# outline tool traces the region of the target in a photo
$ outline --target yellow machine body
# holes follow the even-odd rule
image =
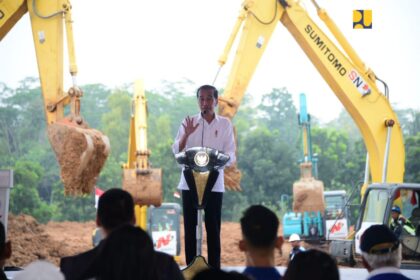
[[[153,205],[157,207],[161,205],[162,201],[162,169],[151,168],[149,161],[150,151],[148,150],[147,137],[147,104],[143,82],[139,80],[135,82],[135,86],[132,103],[132,112],[130,122],[130,128],[128,150],[128,158],[127,162],[123,167],[123,188],[132,194],[136,206],[135,211],[137,224],[145,230],[147,227],[147,206]]]

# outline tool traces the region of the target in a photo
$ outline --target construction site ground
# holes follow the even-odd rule
[[[8,230],[8,237],[12,242],[13,252],[12,257],[6,265],[22,267],[37,259],[45,259],[57,265],[59,264],[59,259],[64,256],[74,255],[92,248],[92,233],[95,228],[95,221],[81,223],[79,222],[50,222],[46,224],[39,224],[33,217],[26,215],[21,215],[17,216],[9,215]],[[240,227],[239,223],[231,222],[223,222],[221,235],[222,249],[222,257],[221,255],[222,266],[243,266],[245,262],[244,254],[239,251],[238,247],[238,243],[241,237]],[[281,257],[279,252],[276,255],[276,266],[283,266],[287,264],[287,259],[290,246],[286,241],[282,248],[284,253]],[[183,233],[181,229],[181,250],[180,265],[185,266],[185,260],[183,250]],[[204,233],[203,250],[203,255],[207,258],[207,250],[205,234]]]
[[[74,255],[92,248],[92,241],[91,236],[92,232],[95,228],[95,222],[93,221],[83,223],[75,222],[50,222],[47,224],[39,224],[33,217],[26,215],[21,215],[17,216],[9,215],[8,232],[8,237],[12,242],[13,251],[12,258],[7,261],[6,266],[13,266],[24,267],[31,262],[38,259],[45,259],[53,263],[58,266],[60,258],[64,256]],[[238,244],[241,236],[239,223],[229,222],[223,222],[221,235],[222,249],[222,268],[229,270],[243,271],[245,260],[244,254],[239,251]],[[340,267],[340,279],[365,279],[367,276],[367,270],[363,268],[346,268]],[[290,244],[286,242],[282,245],[283,257],[276,251],[276,267],[283,273],[287,264],[287,260],[290,249]],[[414,279],[420,279],[418,271],[412,270],[402,270],[405,275]],[[185,266],[184,255],[182,251],[179,266]],[[203,256],[207,256],[206,240],[204,241],[203,250]],[[316,246],[304,243],[303,245],[308,248]],[[316,247],[327,250],[327,247]],[[183,238],[183,232],[181,232],[181,241]]]

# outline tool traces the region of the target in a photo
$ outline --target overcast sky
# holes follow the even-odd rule
[[[182,0],[178,1],[126,0],[113,1],[107,0],[72,0],[75,44],[80,84],[101,83],[111,87],[133,82],[136,78],[143,77],[146,89],[159,88],[161,80],[178,81],[184,78],[190,79],[198,85],[212,82],[218,68],[217,61],[232,29],[241,6],[242,0]],[[399,108],[409,107],[420,109],[420,41],[419,37],[420,15],[420,0],[318,0],[319,5],[325,8],[362,59],[379,77],[389,84],[391,102]],[[247,91],[256,99],[274,87],[286,87],[293,94],[296,106],[299,93],[303,92],[307,94],[309,112],[324,121],[334,119],[343,107],[334,94],[286,29],[279,22]],[[29,18],[26,14],[0,43],[0,81],[15,87],[19,81],[28,76],[38,76]],[[373,13],[373,30],[352,30],[352,11],[356,9],[371,9]],[[220,88],[225,87],[233,58],[233,51],[215,84]],[[323,30],[328,30],[318,18],[314,7],[309,0],[302,0],[311,16]]]

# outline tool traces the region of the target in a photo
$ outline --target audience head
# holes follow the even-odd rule
[[[289,262],[286,272],[282,279],[287,280],[309,279],[314,280],[339,280],[339,272],[335,260],[328,254],[324,252],[318,250],[310,249],[312,250],[305,251],[298,254]]]
[[[401,214],[401,210],[399,206],[395,205],[394,205],[391,210],[391,215],[393,219],[398,219],[399,215]]]
[[[213,279],[222,280],[249,280],[249,278],[243,274],[234,271],[230,272],[226,272],[219,269],[210,268],[199,272],[193,278],[193,280],[215,280]]]
[[[253,205],[246,210],[243,215],[240,221],[242,233],[244,239],[243,241],[247,244],[240,244],[240,247],[245,245],[245,246],[257,249],[270,249],[275,247],[278,239],[277,234],[279,223],[277,216],[269,209],[261,205]],[[245,250],[243,247],[241,250]]]
[[[155,262],[155,254],[152,241],[148,234],[140,228],[134,226],[129,224],[126,224],[112,231],[105,240],[100,254],[95,264],[97,277],[96,279],[105,280],[128,279],[136,279],[153,280],[158,278],[157,269],[157,265]]]
[[[120,189],[115,188],[108,190],[101,195],[98,202],[97,219],[97,225],[103,228],[106,234],[124,224],[135,224],[134,205],[132,196],[127,191]]]
[[[289,242],[291,243],[291,246],[295,248],[295,247],[299,247],[301,242],[300,236],[298,234],[294,233],[295,234],[291,234],[289,238]]]
[[[360,243],[360,247],[362,254],[363,263],[369,271],[382,267],[389,266],[396,267],[400,267],[401,261],[401,247],[398,239],[394,233],[385,225],[372,225],[362,234]]]
[[[4,265],[6,260],[7,259],[11,257],[11,243],[10,241],[6,241],[6,235],[5,228],[2,222],[0,220],[0,268],[1,270]]]

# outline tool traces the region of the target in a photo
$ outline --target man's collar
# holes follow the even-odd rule
[[[401,274],[401,270],[395,267],[383,267],[372,270],[369,274],[369,275],[368,279],[374,276],[379,274],[392,273],[397,274]]]
[[[199,113],[198,113],[197,117],[197,121],[200,122],[204,119],[202,116],[201,112]],[[220,119],[220,116],[216,113],[215,112],[215,117],[214,119],[217,123]]]

